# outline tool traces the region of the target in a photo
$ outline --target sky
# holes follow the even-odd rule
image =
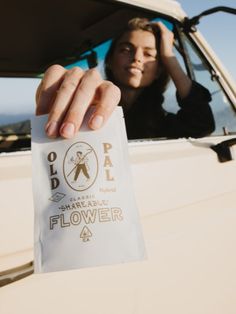
[[[217,13],[211,16],[207,16],[202,18],[198,27],[201,32],[215,51],[227,68],[236,82],[236,61],[235,63],[236,47],[235,33],[236,25],[236,15],[224,13]],[[26,113],[33,114],[35,103],[35,92],[40,80],[24,79],[8,79],[0,78],[0,125],[8,123],[6,120],[6,111],[12,115],[11,120],[13,122],[19,120],[19,114],[21,114],[23,119]],[[236,0],[179,0],[182,7],[189,17],[195,16],[203,11],[216,6],[227,6],[236,8]]]

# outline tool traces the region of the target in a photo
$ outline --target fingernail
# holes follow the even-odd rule
[[[104,116],[99,115],[95,115],[90,122],[90,127],[93,129],[98,129],[102,126],[104,118],[102,117]]]
[[[75,127],[73,123],[64,123],[61,128],[60,130],[60,134],[64,137],[69,138],[73,137],[75,132]]]
[[[53,121],[51,122],[50,122],[46,125],[45,130],[45,131],[49,137],[55,137],[57,136],[58,128],[58,122],[54,121]]]

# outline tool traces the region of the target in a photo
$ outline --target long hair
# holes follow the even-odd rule
[[[112,57],[118,41],[119,41],[123,34],[129,32],[139,30],[147,31],[151,33],[155,36],[157,53],[157,57],[160,56],[160,50],[161,36],[159,27],[155,24],[150,22],[147,18],[132,18],[128,23],[122,31],[112,42],[106,55],[104,63],[105,67],[104,68],[107,79],[114,82],[114,77],[112,71],[109,66],[109,63]],[[162,63],[161,58],[159,61],[159,75],[149,87],[151,89],[156,92],[160,94],[164,93],[170,78]]]

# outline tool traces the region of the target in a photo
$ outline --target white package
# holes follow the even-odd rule
[[[33,117],[32,122],[32,153],[33,175],[33,190],[35,214],[34,246],[35,256],[35,272],[44,272],[57,271],[142,260],[146,255],[132,184],[131,173],[129,164],[127,140],[122,112],[122,108],[117,108],[104,127],[96,131],[88,129],[86,119],[78,134],[72,139],[50,139],[45,135],[44,126],[47,120],[47,116]]]

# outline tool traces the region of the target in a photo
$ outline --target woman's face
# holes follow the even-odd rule
[[[109,63],[109,65],[116,83],[118,86],[122,87],[122,86],[130,88],[143,88],[148,86],[157,78],[158,68],[157,52],[156,45],[156,41],[155,37],[151,32],[140,30],[136,30],[134,31],[126,32],[118,41],[115,47],[114,52]]]

